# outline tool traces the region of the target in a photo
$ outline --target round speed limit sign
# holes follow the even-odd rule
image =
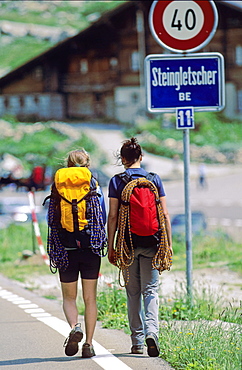
[[[154,1],[151,7],[149,17],[150,28],[153,35],[157,42],[162,46],[176,52],[188,52],[195,51],[205,46],[212,38],[217,28],[218,20],[217,10],[214,2],[209,0],[185,1],[178,0],[168,1],[161,0],[159,1]]]

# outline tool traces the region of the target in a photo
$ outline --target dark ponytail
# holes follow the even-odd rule
[[[136,138],[133,137],[129,140],[124,141],[120,151],[120,157],[124,159],[125,163],[123,163],[126,167],[130,167],[133,164],[143,155],[142,152],[141,147],[138,142]]]

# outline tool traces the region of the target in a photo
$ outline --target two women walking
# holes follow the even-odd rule
[[[171,225],[166,203],[166,197],[162,182],[158,174],[153,174],[150,178],[148,172],[141,168],[143,154],[140,145],[134,137],[123,143],[120,151],[119,158],[126,171],[121,175],[117,174],[111,178],[108,189],[109,205],[109,210],[107,227],[108,237],[108,258],[110,263],[121,268],[124,280],[127,297],[128,316],[131,333],[131,354],[143,354],[145,342],[149,356],[154,357],[159,356],[159,321],[158,317],[159,299],[158,293],[159,283],[159,272],[170,268],[172,252]],[[60,225],[55,230],[63,247],[65,256],[68,260],[68,267],[62,269],[56,264],[59,274],[63,298],[63,309],[71,330],[69,335],[65,342],[65,352],[67,356],[74,356],[78,351],[78,344],[83,340],[83,333],[78,318],[78,312],[76,302],[79,273],[81,277],[83,298],[85,306],[85,312],[84,317],[86,333],[86,338],[82,348],[82,357],[91,357],[95,355],[92,341],[97,318],[97,307],[96,303],[97,281],[100,269],[101,256],[106,242],[105,238],[96,238],[95,234],[104,228],[106,217],[103,195],[96,180],[92,179],[92,175],[88,168],[91,160],[85,150],[69,152],[67,163],[68,168],[74,168],[74,171],[64,172],[55,177],[55,182],[59,180],[60,203],[66,202],[65,195],[69,192],[77,198],[81,182],[86,182],[86,194],[82,195],[85,200],[84,208],[85,220],[80,219],[78,231],[74,228],[67,231],[66,226]],[[140,236],[129,230],[131,225],[122,226],[122,192],[126,185],[121,176],[128,177],[130,181],[137,179],[151,179],[156,197],[162,217],[158,218],[159,229],[154,236]],[[121,262],[121,246],[125,245],[128,264],[122,266]],[[89,194],[93,180],[95,184],[95,190],[91,192],[95,195],[97,202],[90,201],[93,194]],[[97,208],[102,217],[97,216],[94,222],[90,222],[90,215],[96,214]],[[124,227],[124,233],[120,234],[120,227]],[[95,247],[92,239],[96,242]],[[79,169],[84,167],[84,171]]]

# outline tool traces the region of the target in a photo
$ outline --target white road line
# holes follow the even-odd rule
[[[50,327],[54,330],[58,332],[66,338],[69,335],[70,329],[69,325],[64,321],[58,318],[51,315],[37,305],[32,303],[32,302],[16,295],[0,287],[0,297],[18,305],[18,307],[22,309],[33,317]],[[90,359],[92,360],[105,370],[133,370],[97,342],[93,340],[96,355]],[[85,333],[83,339],[85,341]]]
[[[209,218],[208,220],[208,224],[212,226],[214,226],[218,224],[218,219],[214,218]]]
[[[200,199],[191,197],[191,205],[196,207],[198,206],[215,207],[242,207],[242,201],[235,202],[234,200],[226,199],[222,199],[218,200],[209,198],[210,199]],[[171,199],[167,200],[168,209],[175,207],[184,207],[184,202],[181,201],[177,199]]]
[[[210,226],[222,225],[223,226],[229,226],[242,227],[242,219],[237,219],[233,220],[226,218],[218,219],[220,218],[208,218],[207,221]]]
[[[3,291],[0,291],[0,295],[2,298],[6,298],[13,295],[12,294],[12,293],[5,290],[1,290]]]
[[[6,299],[9,301],[13,301],[17,299],[18,297],[19,299],[19,296],[12,294],[14,295],[12,295],[8,298]]]
[[[23,304],[27,304],[32,303],[28,300],[24,300],[26,299],[22,298],[20,299],[19,299],[12,301],[12,303],[18,305]]]
[[[239,219],[235,220],[235,226],[240,227],[242,227],[242,219]]]
[[[45,312],[45,310],[41,308],[35,308],[33,309],[27,309],[23,310],[27,313],[31,313],[29,314],[36,313],[41,313]]]
[[[221,218],[221,225],[226,226],[231,226],[232,224],[232,220],[227,218],[223,218],[222,220]]]
[[[105,348],[95,341],[93,341],[94,343],[93,342],[95,349],[96,355],[93,359],[96,363],[104,369],[107,370],[114,370],[112,369],[119,370],[126,370],[130,369],[131,370],[131,368],[126,365],[113,355],[107,350]]]
[[[93,344],[95,349],[96,356],[91,359],[94,361],[101,367],[105,370],[129,370],[127,369],[133,370],[117,358],[97,342],[93,340]],[[38,320],[43,322],[47,325],[55,330],[61,334],[65,337],[67,337],[70,331],[70,327],[69,326],[66,322],[55,317],[52,317],[48,318],[38,318]]]
[[[30,308],[28,309],[33,308],[37,308],[38,306],[38,305],[30,303],[31,304],[20,304],[19,307],[23,309],[25,309]]]
[[[31,316],[36,318],[43,317],[48,317],[52,316],[52,315],[46,312],[42,312],[44,313],[32,313]]]

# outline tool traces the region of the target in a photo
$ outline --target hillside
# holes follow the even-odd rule
[[[5,74],[23,64],[30,59],[36,56],[62,40],[75,34],[87,27],[90,23],[98,19],[102,13],[120,5],[123,1],[48,1],[40,1],[10,1],[0,2],[0,34],[1,32],[0,45],[1,54],[0,63],[0,76]]]

